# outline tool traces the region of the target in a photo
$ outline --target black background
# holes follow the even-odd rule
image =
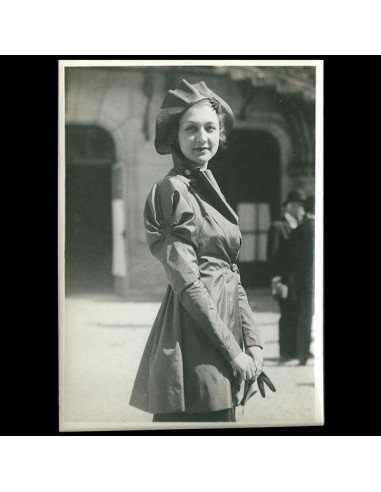
[[[324,207],[325,211],[324,292],[324,345],[325,425],[313,427],[245,428],[202,430],[58,433],[58,221],[58,60],[87,59],[132,59],[119,57],[58,55],[52,56],[3,57],[3,120],[8,130],[3,136],[3,151],[10,151],[10,157],[4,157],[3,168],[11,171],[10,178],[3,176],[2,185],[5,201],[3,213],[3,263],[10,273],[3,277],[2,377],[5,383],[2,395],[3,435],[59,435],[63,437],[74,435],[198,434],[307,435],[374,435],[377,431],[377,377],[370,369],[371,358],[367,330],[377,330],[377,315],[369,321],[355,319],[356,305],[362,305],[360,294],[362,283],[354,278],[355,263],[352,255],[353,235],[344,224],[345,220],[354,221],[345,193],[356,191],[362,198],[368,195],[359,183],[353,188],[348,179],[362,164],[357,160],[355,142],[361,142],[361,128],[354,127],[356,109],[364,116],[364,106],[359,95],[367,93],[369,79],[355,77],[352,68],[355,63],[357,73],[365,73],[369,66],[369,57],[337,57],[318,55],[308,57],[267,55],[250,57],[254,59],[324,59]],[[153,55],[136,59],[157,59]],[[228,58],[209,55],[209,59]],[[165,55],[161,59],[173,58]],[[369,288],[367,295],[372,298]]]

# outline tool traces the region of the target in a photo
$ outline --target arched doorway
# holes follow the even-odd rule
[[[112,266],[112,200],[111,165],[116,161],[114,144],[111,135],[100,127],[84,125],[67,125],[65,139],[66,165],[65,194],[65,275],[66,293],[71,294],[83,292],[104,292],[111,291],[113,287]]]
[[[275,138],[269,133],[264,131],[245,129],[239,129],[232,132],[228,141],[229,147],[221,156],[217,156],[212,168],[220,187],[226,198],[239,216],[243,242],[239,259],[239,266],[243,284],[247,287],[261,287],[268,286],[270,281],[268,273],[266,252],[267,246],[267,232],[271,222],[279,217],[280,207],[281,185],[280,180],[281,172],[279,147]]]

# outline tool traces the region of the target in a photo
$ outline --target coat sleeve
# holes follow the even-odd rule
[[[198,229],[187,186],[178,177],[166,178],[154,186],[147,199],[144,213],[145,219],[146,237],[151,253],[162,263],[168,280],[173,290],[186,310],[226,359],[230,362],[242,351],[233,334],[223,322],[218,313],[217,308],[200,278],[197,256],[198,238]]]
[[[241,321],[242,328],[246,347],[255,346],[260,346],[262,349],[263,347],[262,341],[248,300],[247,295],[240,281],[239,282],[239,305]]]
[[[270,274],[272,278],[279,277],[281,276],[281,270],[280,263],[279,259],[281,251],[281,234],[277,224],[273,223],[270,227],[268,232],[267,253],[267,259],[268,261]]]
[[[282,231],[282,224],[275,222],[270,227],[268,234],[267,247],[267,260],[269,264],[269,271],[272,279],[281,280],[285,280],[288,266],[288,247]]]

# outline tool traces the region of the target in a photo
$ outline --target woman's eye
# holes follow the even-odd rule
[[[212,126],[208,126],[207,129],[207,131],[211,132],[216,130],[216,127]]]
[[[188,131],[195,132],[193,131],[197,131],[197,128],[194,126],[190,126],[189,128],[188,126]]]

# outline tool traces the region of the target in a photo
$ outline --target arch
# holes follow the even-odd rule
[[[67,124],[65,130],[65,156],[67,164],[90,164],[111,165],[116,162],[116,157],[114,141],[110,133],[100,126],[89,124]]]
[[[293,145],[283,117],[277,113],[257,111],[248,115],[246,120],[242,121],[240,120],[236,121],[235,126],[236,129],[247,129],[261,131],[265,131],[271,134],[277,142],[280,150],[281,180],[280,186],[281,192],[280,200],[283,200],[286,196],[290,185],[290,181],[288,177],[287,170],[289,165],[292,161],[293,153]]]
[[[116,159],[114,142],[111,135],[101,127],[94,125],[76,124],[72,125],[67,124],[65,130],[65,156],[66,160],[65,183],[65,266],[66,289],[68,293],[87,292],[107,292],[113,289],[112,265],[112,251],[113,247],[112,228],[112,167]]]
[[[113,143],[113,158],[108,162],[112,165],[111,192],[109,203],[112,207],[112,235],[113,247],[111,265],[114,289],[118,294],[128,296],[130,288],[130,278],[126,273],[129,263],[129,226],[134,220],[131,201],[133,200],[134,171],[127,166],[128,156],[131,152],[131,143],[127,137],[129,122],[124,119],[122,126],[115,118],[112,112],[103,111],[94,116],[94,112],[86,110],[92,105],[89,97],[86,104],[82,104],[81,114],[73,111],[70,118],[66,117],[66,129],[71,127],[79,127],[96,128],[108,136]]]

